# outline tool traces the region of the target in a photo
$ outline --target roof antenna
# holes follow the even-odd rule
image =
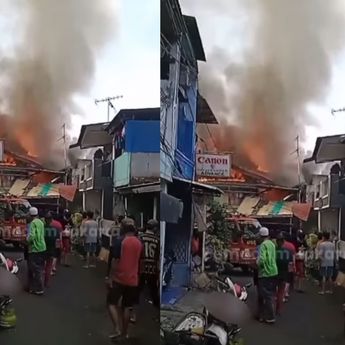
[[[98,105],[98,103],[102,103],[107,102],[107,122],[111,121],[110,120],[110,108],[114,109],[116,111],[115,107],[114,106],[111,101],[123,98],[123,95],[119,95],[117,96],[109,97],[102,99],[95,99],[95,104]]]

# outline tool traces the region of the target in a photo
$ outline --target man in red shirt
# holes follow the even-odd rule
[[[130,320],[130,311],[137,299],[137,292],[139,284],[139,272],[140,264],[143,248],[141,241],[135,236],[136,230],[134,220],[127,218],[122,221],[121,228],[121,232],[122,236],[114,243],[113,251],[112,270],[109,282],[109,290],[107,300],[109,311],[116,333],[110,336],[111,340],[121,337],[128,338],[128,328]]]

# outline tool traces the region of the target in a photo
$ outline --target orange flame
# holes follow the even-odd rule
[[[26,131],[22,128],[18,128],[17,130],[16,128],[15,135],[17,140],[21,147],[26,151],[29,156],[34,157],[38,157],[38,155],[36,151],[36,144],[34,138],[33,138],[31,133]]]
[[[15,159],[12,155],[5,153],[4,156],[4,158],[2,162],[0,162],[1,165],[6,166],[16,166],[17,164]]]
[[[256,167],[258,171],[263,173],[267,173],[269,172],[269,168],[267,160],[267,153],[263,151],[261,146],[260,145],[256,145],[255,142],[247,142],[244,148],[247,155],[250,160]]]

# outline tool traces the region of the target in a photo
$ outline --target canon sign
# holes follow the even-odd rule
[[[230,177],[230,155],[221,155],[201,154],[197,154],[197,164],[196,168],[198,176],[203,177]]]

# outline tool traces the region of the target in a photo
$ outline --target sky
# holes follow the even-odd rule
[[[87,123],[107,121],[107,107],[106,103],[95,105],[95,99],[104,98],[112,96],[122,96],[124,97],[113,102],[116,110],[127,108],[159,107],[160,103],[160,28],[159,17],[160,6],[158,0],[147,0],[143,1],[131,0],[119,0],[118,27],[117,34],[100,55],[97,62],[97,69],[92,89],[90,94],[79,99],[79,103],[84,112],[83,116],[73,116],[73,134],[77,134],[80,127],[83,123]]]
[[[126,108],[159,107],[160,101],[159,91],[160,77],[160,27],[159,18],[160,5],[158,0],[147,0],[143,1],[133,0],[111,0],[118,3],[114,7],[114,18],[117,22],[117,31],[97,57],[96,66],[96,71],[90,92],[82,95],[76,95],[76,102],[79,109],[77,114],[71,114],[72,126],[69,134],[73,137],[78,137],[81,124],[107,121],[107,107],[106,103],[96,105],[94,100],[114,96],[122,96],[124,97],[113,102],[116,110]],[[0,14],[0,50],[7,49],[15,45],[20,34],[20,28],[14,18],[8,19],[3,10]],[[0,0],[1,9],[8,7],[7,0]],[[113,110],[109,117],[116,115]]]
[[[242,53],[246,50],[247,45],[251,40],[253,32],[249,28],[252,27],[250,20],[246,14],[240,11],[233,14],[231,18],[226,14],[221,14],[216,9],[211,10],[209,4],[205,5],[208,0],[200,0],[197,5],[193,0],[180,0],[184,14],[195,16],[197,20],[206,55],[209,56],[215,47],[223,47],[236,61],[236,57],[240,58]],[[345,112],[339,113],[332,115],[331,110],[345,107],[345,99],[344,95],[345,85],[345,41],[344,43],[344,51],[334,59],[332,68],[333,72],[332,82],[328,87],[328,95],[317,104],[312,104],[308,105],[309,111],[315,121],[315,125],[306,127],[306,137],[303,146],[306,151],[313,150],[317,136],[340,134],[345,132]]]

